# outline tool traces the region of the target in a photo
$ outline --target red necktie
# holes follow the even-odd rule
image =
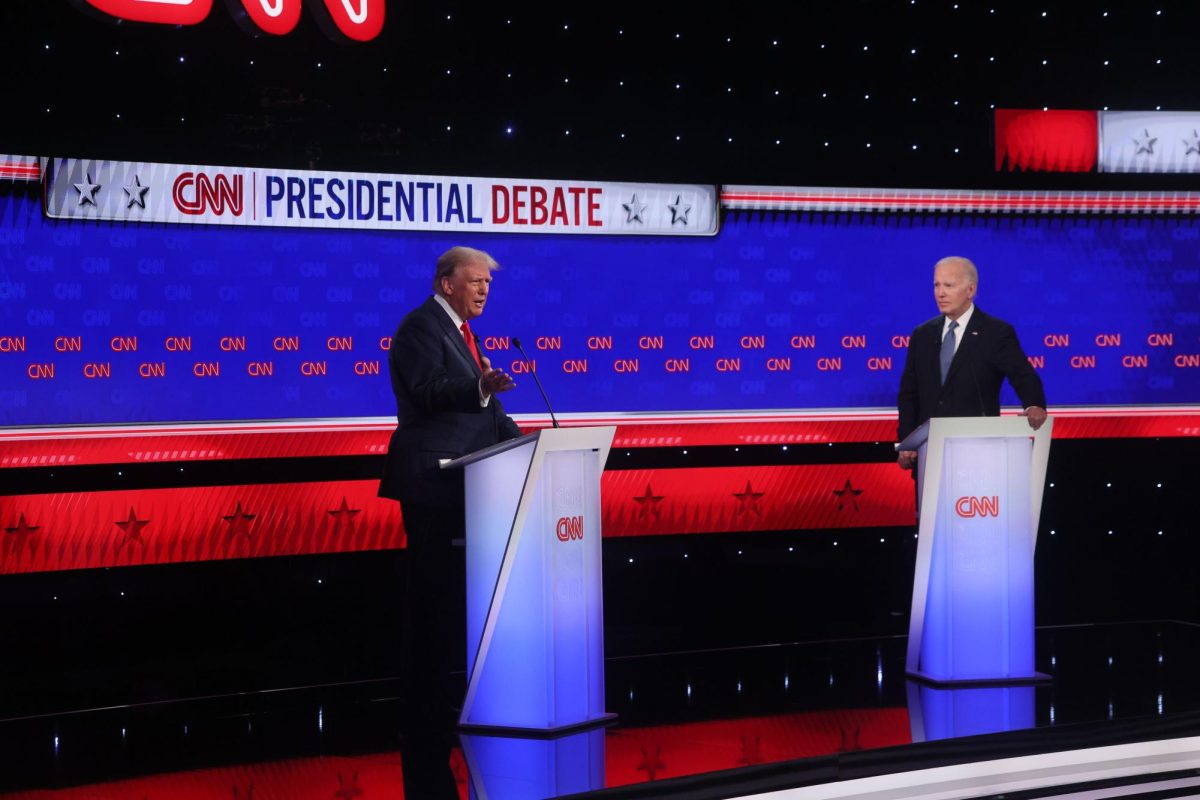
[[[483,367],[480,354],[473,334],[467,321],[464,320],[460,328],[464,336],[468,348],[481,372],[483,371]]]

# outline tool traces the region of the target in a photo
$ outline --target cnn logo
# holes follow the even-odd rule
[[[366,42],[378,37],[384,22],[386,0],[229,0],[228,5],[237,23],[253,35],[263,33],[278,36],[289,34],[296,26],[300,18],[302,5],[307,5],[321,28],[334,39]],[[198,24],[208,18],[214,0],[71,0],[75,5],[83,10],[117,20],[176,26]]]
[[[583,516],[559,517],[556,526],[556,535],[559,541],[565,542],[573,540],[582,540],[584,537],[584,520]]]
[[[177,209],[184,214],[199,215],[210,211],[217,215],[223,215],[228,206],[233,216],[241,216],[243,212],[243,176],[235,175],[231,182],[227,176],[219,173],[214,179],[203,173],[183,172],[175,181],[172,188],[172,199]]]
[[[997,516],[1000,512],[999,496],[984,497],[964,496],[958,499],[955,506],[956,513],[961,517],[967,518]]]

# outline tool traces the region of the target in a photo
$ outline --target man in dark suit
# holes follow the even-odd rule
[[[393,337],[389,353],[389,371],[397,405],[398,427],[392,435],[379,492],[380,496],[399,500],[407,537],[404,644],[406,678],[419,717],[428,722],[443,722],[457,698],[451,692],[447,673],[457,668],[465,626],[461,550],[453,545],[464,538],[463,470],[441,470],[439,463],[521,435],[514,421],[506,415],[496,394],[513,389],[513,379],[501,370],[492,368],[469,324],[483,313],[496,263],[487,252],[456,246],[437,259],[432,296],[406,316]]]
[[[899,441],[931,417],[980,416],[998,416],[1000,412],[999,394],[1002,382],[1006,377],[1020,399],[1031,428],[1037,430],[1046,420],[1046,403],[1041,379],[1030,364],[1011,325],[987,314],[973,305],[979,275],[975,265],[964,257],[946,257],[936,263],[934,278],[934,295],[941,314],[917,327],[911,335],[898,396],[899,415],[898,436]],[[916,451],[901,451],[898,459],[901,467],[908,469],[915,465]]]

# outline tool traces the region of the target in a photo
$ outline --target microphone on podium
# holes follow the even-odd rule
[[[519,338],[513,336],[512,341],[519,352],[528,371],[532,376],[541,394],[549,412],[553,428],[559,428],[560,426],[554,414],[549,400],[539,379],[535,369],[530,368],[530,362],[522,347]]]

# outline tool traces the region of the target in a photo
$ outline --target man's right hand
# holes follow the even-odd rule
[[[898,463],[901,468],[906,470],[911,469],[915,466],[917,460],[918,452],[916,451],[899,451]]]

